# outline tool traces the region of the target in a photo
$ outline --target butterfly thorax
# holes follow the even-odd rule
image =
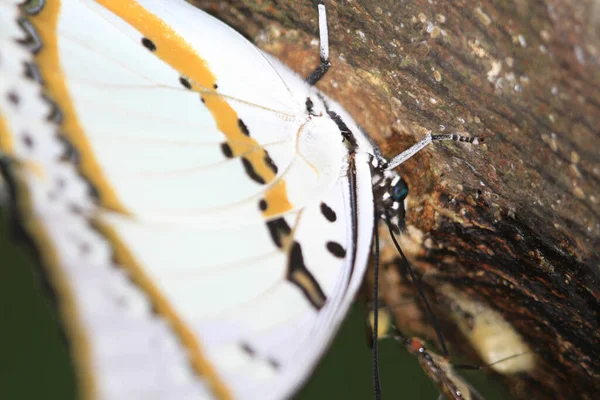
[[[392,228],[396,233],[400,233],[404,226],[405,204],[405,200],[408,194],[408,187],[406,183],[397,172],[390,170],[386,170],[378,164],[373,166],[372,179],[372,183],[375,206],[375,214],[380,218],[390,223]]]
[[[329,99],[319,91],[315,90],[315,94],[306,98],[306,112],[309,117],[328,117],[337,125],[341,138],[351,152],[359,153],[363,152],[369,154],[371,173],[371,180],[375,211],[376,216],[389,222],[396,233],[400,233],[404,226],[405,206],[404,202],[408,193],[408,187],[406,183],[396,171],[386,169],[388,163],[375,143],[337,103]]]

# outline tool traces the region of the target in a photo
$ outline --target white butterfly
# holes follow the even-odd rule
[[[433,140],[458,139],[451,135],[426,138],[389,162],[345,110],[311,85],[328,69],[328,49],[324,7],[319,5],[322,65],[306,82],[222,23],[181,0],[32,0],[0,0],[0,149],[9,161],[3,171],[12,183],[21,223],[36,245],[55,288],[78,373],[81,396],[111,399],[282,398],[291,396],[307,378],[335,334],[361,282],[367,263],[376,219],[385,216],[397,231],[404,211],[405,183],[392,169]]]

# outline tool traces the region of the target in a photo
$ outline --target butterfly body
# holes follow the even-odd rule
[[[360,284],[370,251],[375,215],[388,210],[396,216],[402,209],[400,197],[379,208],[373,193],[381,197],[401,181],[394,172],[387,171],[380,151],[343,108],[222,23],[182,1],[50,0],[1,2],[0,59],[0,149],[11,162],[3,171],[15,183],[14,194],[21,223],[36,245],[54,288],[79,376],[81,395],[98,398],[284,398],[290,396],[306,379],[335,334]]]

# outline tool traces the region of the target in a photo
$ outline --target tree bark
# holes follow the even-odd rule
[[[597,398],[600,391],[600,189],[600,2],[576,0],[498,1],[356,0],[352,1],[327,1],[332,68],[318,86],[341,103],[377,142],[388,157],[395,155],[430,131],[484,136],[486,143],[478,147],[458,144],[433,145],[398,168],[411,187],[407,216],[408,234],[403,236],[406,251],[442,321],[442,332],[450,339],[452,352],[474,353],[446,315],[448,300],[438,288],[450,286],[499,312],[536,353],[538,361],[533,372],[503,378],[517,397],[547,399]],[[311,1],[195,0],[197,4],[222,19],[305,77],[318,63],[317,13]],[[399,291],[415,291],[386,273],[383,297],[388,300]],[[430,326],[412,323],[411,329],[432,338]],[[400,328],[408,314],[399,307],[395,317]],[[396,255],[384,248],[383,255],[387,263]]]

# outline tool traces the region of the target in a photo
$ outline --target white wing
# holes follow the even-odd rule
[[[298,78],[259,51],[226,26],[182,1],[50,0],[31,17],[25,30],[17,24],[19,10],[10,2],[0,2],[0,59],[0,149],[11,157],[23,223],[38,246],[60,297],[60,306],[73,344],[83,395],[105,398],[280,398],[288,396],[306,379],[338,328],[361,281],[369,251],[373,224],[373,202],[366,154],[349,155],[333,120],[305,114],[305,100],[313,91]],[[62,134],[72,143],[76,156],[59,140]],[[14,38],[34,48],[42,43],[35,56]],[[37,80],[22,76],[24,65]],[[90,193],[98,195],[99,208]]]

